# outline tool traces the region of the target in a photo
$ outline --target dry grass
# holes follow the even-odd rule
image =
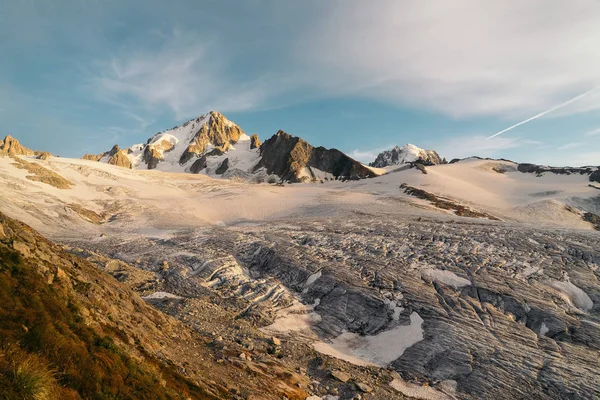
[[[15,398],[38,400],[50,400],[56,398],[59,391],[54,372],[46,362],[41,358],[34,354],[29,354],[15,346],[8,345],[0,350],[0,373],[5,376],[9,387],[4,388],[4,397],[9,394]]]

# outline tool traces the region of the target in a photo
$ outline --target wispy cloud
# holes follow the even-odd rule
[[[505,154],[505,150],[518,148],[527,145],[531,145],[531,143],[520,138],[508,137],[498,137],[490,139],[483,135],[466,135],[464,136],[452,137],[441,141],[436,149],[441,157],[445,157],[449,160],[452,158],[461,158],[473,156],[490,157],[501,157]]]
[[[596,129],[595,129],[585,132],[584,135],[587,136],[593,136],[600,135],[600,128]]]
[[[251,83],[236,82],[221,72],[227,68],[227,52],[216,48],[209,42],[201,41],[194,33],[175,30],[171,34],[159,36],[160,44],[154,48],[138,49],[123,48],[109,60],[97,60],[98,69],[89,77],[88,88],[99,100],[123,107],[131,117],[145,123],[147,117],[139,116],[144,112],[154,112],[165,108],[171,110],[178,119],[197,115],[210,109],[217,109],[223,111],[235,111],[251,109],[257,106],[262,100],[260,87]]]
[[[586,143],[580,142],[569,142],[571,143],[567,143],[558,147],[558,150],[568,150],[581,147]]]
[[[367,164],[375,160],[378,155],[383,151],[393,149],[394,145],[389,146],[376,148],[377,149],[355,149],[349,152],[348,155],[353,158],[359,161]]]
[[[600,3],[590,0],[579,1],[577,5],[555,0],[542,3],[537,1],[519,2],[500,0],[492,3],[473,0],[460,0],[449,2],[383,0],[374,5],[355,0],[331,4],[330,10],[308,37],[303,39],[297,56],[312,63],[311,72],[320,77],[327,76],[326,87],[344,94],[353,93],[399,104],[409,104],[457,117],[488,115],[507,117],[525,116],[539,112],[600,84],[600,55],[591,51],[600,40]],[[595,93],[563,109],[563,114],[600,109],[599,94]]]

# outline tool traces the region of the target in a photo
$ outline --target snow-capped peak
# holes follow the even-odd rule
[[[376,160],[369,165],[378,168],[383,168],[392,165],[397,165],[416,162],[419,162],[427,164],[440,164],[442,161],[437,153],[433,150],[426,150],[418,147],[412,144],[407,144],[401,147],[396,146],[392,149],[381,153],[377,156]]]

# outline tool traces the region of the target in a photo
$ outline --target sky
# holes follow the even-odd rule
[[[318,146],[335,147],[364,162],[372,161],[379,151],[407,143],[436,150],[447,159],[474,155],[553,165],[600,165],[600,90],[595,90],[600,84],[600,2],[593,0],[497,0],[493,2],[474,0],[437,1],[367,0],[169,0],[53,0],[0,1],[0,135],[12,134],[28,147],[70,157],[106,151],[116,143],[124,147],[143,142],[153,134],[215,109],[223,113],[249,134],[258,133],[263,141],[281,129]],[[543,115],[496,136],[488,137],[539,114]],[[550,112],[543,113],[584,93],[588,94]]]

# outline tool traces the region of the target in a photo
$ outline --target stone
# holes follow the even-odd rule
[[[20,253],[25,257],[29,257],[31,255],[31,251],[29,246],[26,243],[16,240],[12,243],[13,250],[14,249]]]
[[[68,276],[64,270],[58,266],[56,274],[56,278],[62,281],[67,281],[69,280]]]
[[[281,340],[276,337],[272,337],[271,339],[271,343],[276,346],[280,346],[281,344]]]
[[[351,378],[351,376],[347,373],[339,370],[335,370],[331,372],[331,376],[337,380],[343,383],[344,383],[348,382]]]
[[[356,382],[355,384],[356,386],[361,392],[368,393],[372,392],[372,388],[368,385],[364,383],[360,382]]]

